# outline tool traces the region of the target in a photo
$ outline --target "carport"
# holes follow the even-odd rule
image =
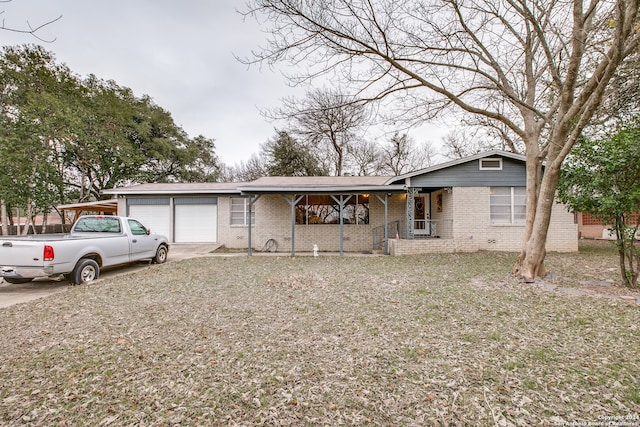
[[[75,222],[79,216],[90,213],[103,214],[116,215],[118,207],[117,199],[108,199],[108,200],[89,202],[61,205],[60,204],[57,208],[62,211],[70,211],[74,212],[73,222]]]

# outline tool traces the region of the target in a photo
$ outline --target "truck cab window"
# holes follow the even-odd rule
[[[86,232],[119,233],[121,232],[120,222],[118,218],[100,217],[84,217],[79,219],[74,228],[74,232]]]

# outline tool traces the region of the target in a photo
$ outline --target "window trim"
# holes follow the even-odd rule
[[[526,221],[526,214],[527,202],[526,198],[527,194],[526,191],[526,187],[512,186],[491,186],[490,189],[489,210],[490,216],[490,224],[493,226],[521,226],[525,225]],[[509,205],[510,213],[509,222],[497,222],[493,219],[491,211],[493,206],[491,199],[492,193],[494,188],[508,188],[510,191],[510,201]],[[520,188],[524,189],[525,201],[524,205],[516,204],[516,188]],[[525,210],[525,218],[520,221],[516,221],[516,207],[523,206]],[[508,206],[503,204],[498,206]]]
[[[249,198],[245,197],[230,197],[229,206],[229,210],[230,216],[229,223],[231,227],[245,227],[249,226],[249,222],[247,220],[249,213],[248,204],[249,206]],[[234,200],[243,200],[243,209],[242,213],[243,223],[241,224],[233,224],[233,213],[240,213],[240,211],[234,211]],[[251,213],[251,218],[250,222],[253,227],[256,222],[255,203]],[[239,202],[236,206],[240,206]]]
[[[479,159],[479,170],[485,170],[498,171],[503,170],[503,159],[500,157],[487,157],[489,158],[485,158]],[[498,161],[499,165],[499,166],[496,167],[486,166],[484,164],[485,161]]]

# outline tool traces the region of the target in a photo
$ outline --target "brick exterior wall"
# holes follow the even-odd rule
[[[615,232],[611,233],[613,228],[611,224],[604,224],[602,220],[600,220],[588,213],[581,213],[576,213],[580,238],[595,239],[616,239]],[[640,213],[634,214],[626,214],[626,224],[633,225],[637,224],[640,219]]]
[[[392,232],[389,243],[390,255],[442,252],[473,252],[479,250],[520,251],[524,225],[491,225],[490,220],[489,187],[455,187],[449,191],[439,191],[431,194],[431,219],[436,222],[441,239],[396,240]],[[275,239],[279,253],[291,252],[291,206],[281,195],[262,195],[254,205],[256,223],[252,228],[252,249],[261,251],[269,239]],[[343,248],[344,252],[371,252],[373,248],[373,230],[384,225],[384,204],[371,194],[369,205],[369,224],[363,225],[344,224],[343,229],[344,237]],[[320,224],[316,225],[295,225],[295,252],[311,252],[315,243],[322,252],[336,252],[340,250],[340,227],[336,224]],[[578,250],[578,228],[573,215],[562,205],[556,204],[553,211],[547,242],[547,251],[570,252]],[[217,208],[218,212],[218,242],[229,248],[246,249],[248,245],[248,226],[231,226],[231,197],[219,195]],[[393,194],[388,199],[388,222],[405,221],[406,194]],[[123,216],[126,211],[125,198],[118,199],[118,211]]]
[[[474,252],[480,250],[507,251],[520,251],[524,225],[491,225],[490,220],[490,196],[488,187],[455,187],[450,190],[431,193],[431,220],[441,221],[437,227],[452,226],[453,238],[398,240],[390,234],[389,249],[391,255],[445,252]],[[252,248],[260,252],[269,239],[275,239],[278,252],[286,253],[291,251],[291,206],[281,195],[262,195],[254,205],[256,223],[252,228]],[[344,252],[371,252],[373,245],[373,229],[384,224],[384,205],[372,194],[370,200],[369,224],[363,225],[344,224],[343,229],[344,237],[343,248]],[[341,228],[336,224],[320,224],[316,225],[295,225],[295,252],[311,252],[315,243],[322,252],[336,252],[340,250],[339,232]],[[556,204],[553,209],[547,244],[547,251],[570,252],[578,250],[577,227],[573,215],[562,205]],[[218,197],[218,241],[230,248],[246,249],[248,245],[248,226],[231,226],[230,197]],[[388,222],[405,221],[406,194],[395,194],[389,197],[388,208]]]
[[[218,242],[224,244],[226,247],[234,249],[247,249],[247,226],[231,226],[231,197],[222,197],[218,197],[218,228],[217,232]]]
[[[252,228],[252,248],[257,251],[262,250],[269,239],[274,239],[277,244],[277,252],[291,252],[291,206],[281,195],[262,195],[253,206],[256,213],[256,223]],[[384,225],[384,205],[372,194],[369,199],[369,224],[358,225],[350,224],[343,224],[343,251],[348,252],[370,252],[373,248],[373,228]],[[336,224],[317,224],[313,225],[295,225],[295,252],[311,252],[315,243],[321,252],[336,252],[340,250],[340,227]],[[248,248],[248,226],[230,226],[231,217],[230,197],[218,197],[218,240],[228,248]],[[402,194],[389,196],[388,205],[388,221],[405,220],[405,210],[406,196]]]
[[[437,220],[436,213],[443,219],[450,215],[453,220],[453,239],[396,240],[390,243],[390,255],[402,255],[441,252],[473,252],[479,250],[508,251],[519,251],[521,248],[524,230],[524,225],[492,225],[490,221],[490,196],[488,187],[454,187],[450,192],[434,193],[432,196],[433,218]],[[567,211],[564,205],[556,204],[553,209],[547,242],[547,251],[574,252],[578,250],[578,233],[573,214]],[[437,212],[436,199],[440,193],[442,197],[442,212]]]

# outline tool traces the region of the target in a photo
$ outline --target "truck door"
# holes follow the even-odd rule
[[[139,221],[132,219],[128,219],[128,222],[131,233],[130,240],[130,256],[132,261],[146,258],[150,258],[154,256],[158,245],[157,235],[150,235],[147,230]]]

